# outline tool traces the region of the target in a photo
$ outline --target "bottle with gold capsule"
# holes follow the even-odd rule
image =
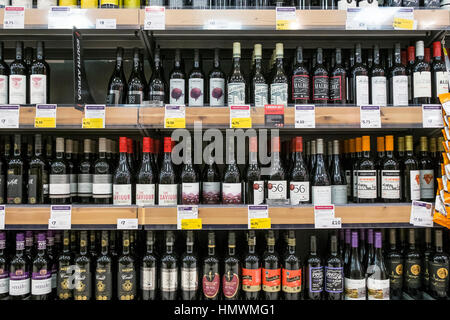
[[[140,1],[138,0],[123,0],[123,7],[129,9],[139,9],[140,7]]]
[[[113,279],[112,274],[112,259],[109,253],[109,241],[108,231],[103,230],[101,236],[101,252],[96,260],[95,281],[95,300],[111,300],[113,292],[112,287],[112,283]]]
[[[416,158],[413,153],[413,137],[409,135],[405,137],[406,143],[406,152],[405,156],[402,161],[403,165],[403,187],[404,199],[407,203],[413,200],[420,200],[421,194],[420,187],[420,177],[419,164]]]
[[[100,0],[100,8],[119,8],[119,0]]]
[[[80,0],[80,6],[83,10],[84,9],[98,8],[98,0]]]
[[[59,0],[58,2],[58,6],[77,7],[77,0]]]
[[[130,249],[130,231],[123,231],[122,238],[123,243],[122,246],[122,253],[118,261],[117,278],[117,296],[118,300],[136,300],[136,271],[135,262]]]
[[[377,195],[377,174],[375,168],[375,163],[373,159],[370,154],[370,136],[362,136],[362,156],[358,164],[358,172],[357,179],[358,191],[357,195],[358,203],[372,203],[376,201]]]
[[[420,177],[420,199],[423,201],[433,201],[435,197],[434,180],[435,180],[434,171],[434,167],[433,162],[428,152],[428,141],[427,137],[420,137],[420,157],[419,161]]]
[[[88,252],[88,236],[87,231],[80,231],[80,248],[78,253],[75,259],[75,279],[74,300],[90,300],[92,295],[92,266],[91,259]]]
[[[73,264],[73,255],[70,249],[70,231],[64,229],[63,238],[63,248],[61,253],[58,258],[57,281],[57,300],[67,300],[72,299],[73,295],[73,291],[70,285],[70,281],[69,277],[71,273],[69,269]]]
[[[401,201],[401,183],[400,166],[400,162],[394,157],[393,146],[394,148],[393,136],[390,135],[385,137],[385,145],[386,155],[382,161],[380,165],[380,180],[379,182],[381,186],[381,200],[385,202],[397,202]]]

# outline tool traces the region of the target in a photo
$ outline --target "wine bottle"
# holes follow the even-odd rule
[[[174,241],[174,235],[172,231],[166,231],[166,247],[165,252],[161,259],[160,280],[161,278],[161,296],[162,300],[176,300],[177,296],[178,286],[178,274],[179,268],[178,263],[178,259],[176,255],[173,251]]]
[[[322,295],[324,284],[324,274],[322,262],[320,257],[317,252],[317,240],[315,235],[310,235],[310,248],[308,257],[306,263],[306,292],[306,298],[310,300],[322,300]]]
[[[394,147],[393,136],[389,135],[385,137],[385,146],[386,154],[382,161],[380,165],[381,173],[381,200],[387,203],[392,202],[401,202],[401,189],[400,168],[400,164],[398,160],[394,157]]]
[[[368,266],[372,264],[374,257],[375,253],[374,246],[374,238],[373,229],[368,229],[367,232],[367,249],[364,256],[362,257],[360,256],[362,264],[364,270],[367,270]]]
[[[113,261],[111,256],[109,253],[109,240],[108,231],[102,231],[101,236],[101,250],[100,255],[96,258],[95,277],[95,300],[111,300],[113,296],[112,286],[113,278]]]
[[[198,300],[198,288],[199,272],[198,259],[194,252],[194,236],[193,231],[189,230],[186,237],[186,250],[183,254],[181,258],[181,296],[183,300]]]
[[[42,41],[37,41],[37,49],[36,60],[32,64],[30,70],[30,82],[29,86],[30,90],[30,104],[44,104],[49,102],[50,96],[49,92],[50,86],[50,70],[49,66],[45,60],[44,55],[44,45]]]
[[[142,104],[145,98],[144,97],[147,91],[147,87],[146,82],[142,75],[140,63],[140,53],[138,48],[134,48],[133,53],[133,67],[128,81],[127,98],[127,104]]]
[[[93,270],[92,262],[90,256],[88,252],[88,238],[87,231],[81,231],[80,233],[79,252],[76,256],[74,261],[75,267],[75,273],[74,275],[75,279],[74,300],[90,300],[92,296],[92,268]]]
[[[203,299],[208,300],[218,300],[219,296],[220,286],[219,263],[218,258],[215,253],[215,232],[208,232],[208,253],[207,257],[203,260],[202,275],[202,285]]]
[[[146,252],[142,258],[140,267],[141,273],[141,278],[140,295],[142,300],[155,300],[157,292],[158,285],[157,281],[157,257],[154,251],[155,237],[155,233],[152,230],[146,231]]]
[[[120,137],[119,141],[120,145],[119,151],[120,153],[119,163],[114,173],[113,178],[113,205],[132,205],[132,175],[128,164],[127,157],[127,137]]]
[[[431,68],[429,64],[424,59],[424,41],[416,41],[416,60],[414,65],[412,68],[412,81],[413,103],[416,104],[426,104],[431,103]]]
[[[359,257],[358,242],[358,233],[354,231],[351,234],[351,251],[349,259],[344,271],[345,273],[345,300],[366,300],[366,284],[365,273],[363,268]]]
[[[339,152],[339,140],[334,140],[333,145],[332,160],[330,168],[331,188],[331,203],[338,205],[347,203],[347,184],[346,177],[344,169]]]
[[[371,81],[370,86],[370,100],[372,105],[387,106],[387,78],[386,71],[380,63],[380,50],[378,45],[374,45],[373,56],[374,58],[372,67],[370,71],[370,77]]]
[[[74,258],[71,250],[70,249],[70,238],[69,231],[64,230],[63,237],[63,245],[62,252],[58,255],[57,284],[57,299],[62,300],[68,300],[73,298],[72,282],[69,283],[72,272],[71,268],[74,262]]]
[[[241,71],[240,61],[241,57],[241,47],[239,42],[233,42],[233,59],[232,70],[228,79],[227,89],[228,95],[227,101],[229,105],[234,105],[245,104],[246,100],[246,82],[244,77]]]
[[[415,241],[415,229],[409,229],[409,247],[405,255],[405,266],[404,291],[410,296],[414,299],[421,299],[422,295],[421,290],[422,284],[423,270],[422,261],[420,253],[416,248]]]
[[[236,236],[234,231],[228,231],[228,250],[227,254],[224,259],[224,264],[223,268],[224,272],[222,279],[222,290],[223,296],[225,300],[238,300],[240,296],[241,278],[240,262],[238,257],[236,254]]]
[[[357,203],[374,203],[377,198],[377,174],[374,161],[370,154],[370,136],[362,136],[362,153],[361,158],[358,164],[357,183],[358,190],[357,197]]]
[[[134,146],[133,141],[131,138],[126,138],[127,144],[127,154],[126,152],[127,157],[127,161],[130,171],[132,174],[134,173],[135,165],[134,166],[135,161],[134,157],[133,146]]]
[[[243,261],[242,272],[242,285],[243,295],[245,300],[259,300],[261,289],[261,262],[259,257],[256,251],[256,236],[254,230],[249,230],[248,235],[248,252],[245,257]]]
[[[134,258],[131,253],[130,246],[130,234],[128,230],[122,232],[122,253],[118,260],[117,277],[117,289],[118,287],[117,296],[117,300],[133,300],[137,299],[137,290],[136,285],[137,281],[136,276],[136,268]]]
[[[436,193],[434,187],[434,183],[435,179],[434,174],[434,165],[432,160],[428,152],[428,138],[424,136],[420,138],[420,157],[418,160],[419,164],[420,182],[420,200],[425,201],[433,201]]]
[[[405,156],[403,160],[403,184],[404,198],[406,202],[410,202],[413,200],[419,200],[420,198],[421,192],[419,164],[416,158],[413,153],[413,137],[409,135],[405,138],[406,142],[406,152]]]
[[[270,200],[277,199],[287,199],[287,181],[285,169],[283,165],[282,161],[280,157],[280,137],[272,137],[271,142],[271,159],[270,172],[268,176],[267,187],[267,198]]]
[[[100,8],[119,8],[119,0],[100,0]]]
[[[26,104],[28,101],[28,78],[29,72],[27,67],[23,59],[23,42],[17,41],[16,44],[16,51],[15,60],[10,64],[9,85],[9,104]]]
[[[22,233],[16,233],[16,251],[10,262],[9,277],[9,300],[29,300],[31,288],[30,287],[31,283],[30,279],[31,265],[30,261],[24,252],[25,247],[24,234]]]
[[[34,258],[35,252],[34,248],[35,249],[33,241],[34,241],[33,235],[33,231],[28,230],[28,231],[25,232],[25,254],[30,262],[32,262],[32,259]]]
[[[189,75],[188,86],[189,93],[188,106],[204,106],[204,98],[205,86],[204,81],[205,77],[201,69],[199,49],[195,49],[194,54],[194,62],[193,67]]]
[[[351,252],[351,230],[346,228],[344,238],[345,236],[345,245],[343,258],[344,262],[344,266],[346,266],[349,261]]]
[[[30,160],[28,166],[28,204],[44,204],[44,187],[47,183],[47,189],[48,187],[48,173],[44,159],[42,157],[42,134],[35,134],[34,143],[35,143],[34,154]]]
[[[234,137],[230,137],[232,138],[227,140],[228,144],[227,149],[227,162],[225,168],[223,172],[222,183],[222,204],[238,204],[242,203],[242,189],[241,176],[240,171],[236,163],[234,152]]]
[[[396,242],[396,229],[390,229],[389,234],[389,238],[390,248],[388,252],[386,257],[387,263],[387,271],[388,269],[390,284],[389,282],[390,293],[389,295],[391,300],[398,300],[402,299],[403,279],[403,257],[400,251],[397,247]]]
[[[182,69],[181,56],[180,50],[176,49],[175,55],[174,66],[169,78],[169,89],[170,95],[169,100],[170,104],[174,104],[183,105],[185,104],[185,74]]]
[[[150,137],[143,137],[143,148],[141,164],[137,173],[136,180],[136,203],[138,206],[155,205],[155,190],[156,174],[155,169],[152,163],[150,150],[152,142]]]
[[[249,162],[246,168],[245,179],[245,189],[246,203],[256,205],[263,204],[265,200],[264,198],[265,192],[265,185],[262,179],[261,174],[261,169],[258,163],[257,156],[257,151],[258,149],[257,142],[258,144],[257,137],[249,137]]]
[[[220,60],[219,55],[220,51],[217,47],[214,51],[214,57],[213,68],[209,74],[209,99],[208,99],[210,106],[225,106],[225,74],[222,70],[220,66]]]
[[[167,100],[166,96],[167,86],[164,77],[163,73],[161,60],[160,55],[160,49],[156,47],[154,57],[154,69],[150,78],[148,86],[149,90],[149,99],[152,104],[162,107]]]
[[[335,55],[335,65],[330,72],[330,102],[336,104],[345,104],[347,99],[347,95],[346,78],[347,76],[345,67],[342,64],[342,53],[340,48],[336,48]]]
[[[370,265],[368,265],[366,273],[367,283],[368,300],[390,300],[389,293],[390,295],[390,287],[389,276],[387,272],[382,251],[382,237],[381,232],[375,232],[375,253],[372,261]]]
[[[0,276],[0,300],[5,300],[8,298],[9,288],[9,262],[10,264],[9,258],[6,252],[6,234],[4,231],[0,231],[0,271],[1,269]]]
[[[48,230],[46,234],[47,242],[46,246],[48,261],[49,268],[51,275],[51,289],[50,300],[54,300],[56,295],[57,279],[57,268],[56,253],[58,249],[59,251],[58,245],[56,242],[56,236],[60,234],[59,232],[55,233],[51,230]]]
[[[108,143],[106,138],[99,138],[99,155],[93,166],[92,185],[92,196],[95,204],[112,204],[112,163],[107,157]]]
[[[287,250],[284,256],[282,264],[282,287],[283,295],[285,300],[300,300],[302,295],[302,290],[303,278],[302,272],[303,268],[301,260],[297,253],[296,246],[296,239],[294,230],[289,230],[288,234],[287,245]]]
[[[261,44],[254,44],[254,73],[252,79],[251,102],[254,103],[255,107],[264,107],[268,102],[268,85],[262,71],[262,48]]]
[[[407,106],[408,104],[409,91],[408,88],[408,78],[406,66],[402,64],[401,58],[400,47],[400,43],[396,43],[394,51],[394,64],[390,71],[390,90],[391,95],[390,99],[391,103],[395,106]]]
[[[202,178],[201,186],[202,192],[202,204],[217,204],[221,203],[221,179],[217,165],[214,161],[213,155],[208,154],[206,163],[203,171]]]
[[[312,81],[313,94],[312,95],[312,102],[316,104],[327,104],[329,97],[329,76],[328,71],[323,64],[323,52],[322,48],[318,48],[316,56],[316,64],[312,71],[313,78]]]
[[[312,140],[311,143],[311,151],[310,158],[308,164],[308,169],[311,175],[312,174],[314,173],[314,171],[316,160],[317,144],[316,140]]]
[[[65,148],[65,157],[68,171],[70,186],[70,202],[75,203],[73,202],[78,202],[78,174],[77,176],[78,166],[74,156],[73,141],[72,139],[66,139],[65,142],[66,147]]]
[[[32,262],[31,294],[31,300],[49,300],[50,298],[52,288],[51,285],[51,266],[48,257],[46,253],[46,238],[44,233],[39,233],[38,236],[37,248],[37,252]]]
[[[362,56],[361,44],[357,43],[355,49],[355,63],[351,70],[350,79],[350,85],[349,89],[350,97],[349,96],[350,103],[356,104],[358,106],[365,105],[369,104],[369,75],[368,71],[366,67],[363,63]]]
[[[64,138],[57,137],[56,140],[56,155],[55,159],[51,162],[49,178],[49,194],[50,200],[52,204],[66,204],[70,203],[70,179],[69,170],[64,154]]]
[[[192,159],[191,155],[192,151],[191,144],[191,139],[186,144],[186,148],[184,151],[184,162],[182,170],[180,175],[181,185],[181,204],[199,204],[200,200],[200,187],[199,176],[197,171],[195,167],[192,163]]]
[[[7,188],[6,192],[8,204],[18,204],[25,203],[26,200],[24,198],[26,190],[26,170],[24,161],[21,154],[21,136],[18,134],[14,134],[14,153],[8,162],[7,167]]]
[[[178,178],[172,164],[171,154],[172,150],[172,141],[170,137],[164,137],[164,158],[162,163],[158,181],[158,204],[161,206],[170,206],[177,205],[178,195]]]
[[[330,244],[330,253],[328,257],[325,264],[325,296],[326,300],[342,300],[344,295],[344,262],[338,251],[338,244],[336,235],[331,235]]]
[[[262,278],[263,300],[277,300],[280,294],[281,288],[281,263],[280,259],[278,255],[275,251],[275,236],[273,230],[269,230],[267,236],[267,248],[263,255],[262,262]]]
[[[430,289],[429,291],[431,296],[436,299],[443,300],[448,298],[448,286],[449,276],[448,272],[450,267],[450,258],[448,254],[443,251],[442,230],[438,229],[435,232],[435,252],[430,259],[429,265],[430,267]]]
[[[9,75],[10,73],[9,66],[5,63],[4,58],[4,46],[3,42],[0,42],[0,103],[5,104],[9,103],[8,102],[9,96],[8,89]]]
[[[439,103],[439,95],[445,93],[449,93],[449,82],[447,70],[444,62],[442,58],[442,51],[441,44],[438,40],[433,43],[433,62],[431,67],[432,71],[432,86],[433,88],[432,103]]]
[[[283,105],[287,108],[288,98],[288,79],[285,73],[283,65],[283,60],[284,52],[282,43],[276,43],[276,71],[271,83],[270,90],[270,100],[271,104]]]
[[[84,147],[83,160],[79,163],[78,170],[78,182],[77,189],[79,201],[84,204],[92,202],[92,188],[94,168],[91,154],[93,153],[92,146],[92,139],[84,139]]]
[[[308,170],[306,165],[303,159],[303,137],[294,137],[294,151],[295,149],[293,166],[290,171],[289,184],[289,196],[291,205],[296,205],[310,202],[310,178]]]
[[[375,160],[375,166],[377,173],[377,199],[380,200],[381,198],[381,187],[382,189],[381,180],[381,170],[382,172],[381,164],[383,161],[386,155],[385,148],[385,137],[379,136],[378,136],[376,142],[377,140],[377,152]]]
[[[312,202],[314,205],[323,204],[331,204],[331,183],[329,175],[324,161],[323,154],[323,139],[317,139],[317,151],[315,167],[313,172],[312,185]]]
[[[424,243],[425,245],[422,256],[423,259],[422,263],[423,267],[423,277],[422,281],[423,289],[425,292],[429,292],[430,286],[430,267],[429,263],[431,257],[434,253],[432,246],[431,228],[425,228],[425,239]]]
[[[123,48],[118,47],[116,53],[116,64],[113,73],[110,78],[108,86],[108,91],[106,101],[107,105],[113,105],[122,104],[126,103],[127,91],[128,87],[124,73],[123,68]]]

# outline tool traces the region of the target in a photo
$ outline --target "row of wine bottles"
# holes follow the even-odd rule
[[[349,7],[376,7],[380,6],[401,7],[411,7],[438,8],[445,5],[445,1],[435,0],[346,0],[280,0],[273,1],[231,0],[162,0],[0,0],[0,8],[10,4],[14,6],[24,6],[29,9],[31,8],[46,9],[52,6],[67,6],[85,8],[139,8],[143,6],[166,6],[171,9],[182,9],[186,8],[201,9],[266,9],[275,7],[291,6],[305,10],[316,8],[321,9],[345,9]]]
[[[440,42],[433,42],[433,58],[431,63],[431,49],[424,47],[423,41],[416,41],[416,47],[410,45],[406,51],[401,51],[399,42],[395,45],[394,54],[390,50],[382,56],[378,45],[368,52],[364,60],[361,44],[357,44],[355,50],[349,50],[347,59],[343,59],[343,50],[339,48],[325,60],[323,48],[318,48],[309,60],[305,59],[302,47],[297,47],[293,66],[286,60],[282,43],[277,43],[267,68],[263,71],[262,44],[255,44],[252,57],[250,74],[245,75],[241,64],[241,46],[239,42],[233,43],[233,59],[231,72],[226,76],[220,65],[220,53],[217,48],[214,53],[214,65],[207,78],[203,72],[199,49],[194,50],[193,66],[186,75],[179,48],[175,52],[174,65],[166,83],[159,50],[155,51],[154,70],[148,84],[146,81],[138,48],[134,48],[133,68],[127,84],[123,70],[123,49],[118,47],[116,65],[108,85],[107,104],[140,104],[148,102],[159,105],[166,103],[193,106],[203,106],[208,103],[212,106],[236,105],[248,103],[262,108],[266,104],[281,104],[286,106],[290,103],[301,104],[313,103],[318,104],[349,104],[364,105],[371,104],[383,106],[390,104],[401,106],[416,104],[439,103],[438,95],[449,91],[448,78]]]
[[[55,204],[84,203],[149,206],[153,205],[172,206],[179,204],[237,204],[244,203],[253,204],[272,203],[296,205],[309,203],[318,204],[346,204],[349,200],[357,203],[396,202],[416,200],[433,201],[436,191],[435,177],[440,176],[442,157],[436,150],[436,138],[429,139],[433,148],[429,151],[427,137],[420,137],[420,149],[416,156],[413,151],[413,136],[398,137],[398,151],[394,153],[394,136],[377,137],[377,154],[372,153],[370,135],[342,141],[332,139],[328,143],[328,155],[324,155],[325,147],[323,138],[306,142],[307,151],[305,156],[303,138],[298,136],[285,143],[283,153],[281,149],[280,136],[271,139],[269,164],[261,165],[258,159],[258,137],[250,137],[248,153],[236,157],[234,138],[227,140],[225,161],[210,154],[204,160],[203,168],[193,162],[191,142],[185,142],[181,155],[171,154],[175,142],[169,137],[164,137],[164,154],[155,153],[155,140],[145,136],[142,141],[142,152],[133,153],[133,139],[120,136],[118,156],[111,139],[99,138],[98,155],[92,139],[83,139],[83,154],[74,153],[74,143],[72,139],[56,138],[56,154],[52,152],[52,138],[47,140],[45,157],[42,150],[42,138],[40,134],[34,135],[34,154],[32,139],[28,139],[26,157],[22,151],[21,135],[15,134],[14,139],[14,150],[11,155],[9,142],[5,143],[5,159],[0,160],[0,203],[17,204],[35,204],[50,203]],[[215,155],[223,153],[216,148]],[[219,170],[218,163],[224,166]],[[176,156],[179,162],[173,161]]]
[[[404,230],[400,232],[400,246],[396,229],[389,229],[389,245],[383,245],[381,231],[347,229],[338,235],[336,231],[329,232],[327,249],[321,249],[319,245],[324,239],[313,232],[303,244],[307,254],[300,254],[299,241],[295,230],[285,231],[283,239],[270,230],[265,232],[265,245],[257,245],[256,231],[251,230],[246,233],[247,245],[239,246],[245,232],[227,231],[226,249],[218,250],[218,235],[214,231],[207,232],[207,240],[202,242],[206,233],[189,231],[182,233],[167,231],[162,239],[162,232],[149,231],[143,232],[121,231],[121,246],[117,232],[100,231],[83,231],[79,232],[69,231],[59,234],[57,244],[52,232],[36,232],[33,245],[33,232],[16,232],[14,252],[14,235],[11,231],[7,242],[5,232],[0,231],[0,299],[65,300],[138,300],[178,300],[241,300],[275,300],[279,299],[294,300],[306,299],[311,300],[378,300],[403,299],[403,291],[414,299],[421,299],[423,291],[436,299],[446,299],[448,295],[448,284],[449,256],[444,250],[442,229],[435,229],[433,242],[431,229],[426,229],[423,249],[416,245],[416,229],[409,229],[407,245]]]

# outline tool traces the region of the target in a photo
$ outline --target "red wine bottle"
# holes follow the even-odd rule
[[[156,172],[152,162],[151,150],[151,138],[147,137],[143,137],[143,148],[141,164],[138,170],[136,180],[136,205],[140,206],[153,205],[155,204],[155,198]]]
[[[369,104],[369,73],[366,67],[363,63],[361,45],[362,44],[358,43],[355,48],[355,63],[351,69],[350,80],[350,84],[349,91],[350,95],[349,99],[351,104],[356,104],[357,106]]]
[[[16,251],[10,262],[9,277],[9,299],[14,300],[25,300],[29,299],[31,288],[30,290],[31,283],[30,279],[31,275],[31,265],[30,261],[24,252],[25,246],[25,239],[23,233],[16,233]]]
[[[119,144],[119,153],[120,151],[119,159],[119,163],[114,173],[113,180],[113,205],[132,205],[132,175],[127,159],[127,137],[120,137]]]
[[[255,205],[262,204],[265,202],[264,195],[265,195],[264,188],[264,182],[261,177],[261,169],[258,163],[257,156],[257,147],[258,149],[257,142],[258,144],[257,137],[249,137],[249,162],[246,168],[245,179],[245,189],[246,203]]]
[[[234,231],[228,231],[228,250],[227,254],[224,259],[224,268],[223,266],[224,273],[222,279],[222,293],[225,300],[237,300],[240,298],[241,276],[241,267],[240,263],[239,258],[236,253],[236,236]]]
[[[182,69],[181,56],[180,49],[176,49],[174,63],[174,67],[170,75],[169,79],[169,95],[170,93],[169,102],[170,104],[185,105],[185,79],[186,77],[184,72]]]
[[[188,86],[189,95],[188,102],[189,106],[204,106],[205,80],[204,82],[205,77],[201,69],[199,49],[194,49],[194,62],[193,67],[189,75]]]
[[[294,138],[294,146],[293,165],[290,171],[289,184],[289,196],[291,205],[296,205],[310,202],[310,176],[306,165],[303,158],[303,138],[298,136]]]
[[[375,45],[373,51],[373,58],[374,58],[372,67],[370,71],[370,100],[372,105],[382,106],[386,106],[388,97],[387,76],[385,68],[381,65],[380,60],[380,50],[378,45]]]
[[[322,261],[320,257],[317,252],[317,239],[315,235],[310,235],[310,248],[308,257],[306,263],[306,298],[309,300],[322,300],[322,297],[324,285],[324,273]]]
[[[23,59],[23,42],[16,41],[16,51],[15,60],[10,64],[9,85],[9,104],[26,104],[28,101],[28,79],[29,71]]]
[[[29,85],[30,95],[30,104],[45,104],[49,102],[50,96],[50,69],[48,64],[45,60],[44,55],[44,44],[41,40],[37,42],[36,56],[36,60],[31,64],[30,73],[30,81]]]
[[[141,277],[140,295],[142,300],[154,300],[156,299],[158,284],[157,273],[157,257],[154,251],[155,235],[153,231],[149,230],[146,233],[146,252],[142,258],[140,267]]]
[[[360,260],[358,246],[358,232],[352,232],[351,237],[351,253],[347,264],[344,271],[345,273],[345,300],[366,300],[366,285],[365,272]]]
[[[202,178],[202,204],[217,204],[221,203],[221,179],[217,165],[214,161],[214,159],[211,154],[209,154],[203,171]]]
[[[250,230],[248,233],[248,252],[245,257],[243,261],[242,272],[242,284],[243,296],[245,300],[259,300],[261,289],[261,262],[259,256],[256,252],[256,236],[254,230]]]
[[[123,48],[118,47],[116,53],[116,64],[113,73],[110,78],[108,86],[108,91],[106,101],[107,105],[113,105],[122,104],[126,103],[127,93],[128,86],[126,80],[123,69]]]
[[[294,230],[289,230],[288,234],[287,245],[287,250],[285,255],[283,259],[282,268],[282,287],[283,295],[285,300],[300,300],[302,296],[302,283],[303,279],[302,268],[303,268],[301,259],[297,252],[296,247],[296,239]]]
[[[236,163],[234,153],[234,137],[228,139],[227,156],[227,162],[225,168],[223,172],[222,183],[222,204],[238,204],[242,203],[242,189],[241,176],[240,171]]]
[[[178,259],[173,251],[174,247],[174,235],[172,231],[167,231],[166,233],[165,252],[161,258],[160,278],[161,282],[161,300],[176,300],[178,295],[178,274],[179,272]]]
[[[172,206],[177,205],[178,197],[178,178],[176,173],[173,167],[171,156],[172,148],[172,142],[170,137],[164,137],[164,157],[159,174],[158,181],[158,204],[161,206]]]
[[[389,242],[390,246],[386,257],[387,261],[387,268],[389,276],[390,281],[389,285],[390,291],[390,300],[398,300],[402,299],[403,279],[403,256],[401,252],[397,246],[396,235],[396,229],[390,229],[389,234]]]
[[[180,176],[181,184],[181,204],[200,204],[200,187],[199,176],[197,171],[195,167],[192,163],[191,150],[191,144],[190,140],[186,144],[186,148],[184,151],[184,163],[181,172]]]
[[[111,300],[113,296],[113,261],[112,257],[109,252],[109,240],[108,231],[103,230],[101,234],[101,248],[100,255],[96,258],[95,281],[95,300]]]
[[[126,104],[142,104],[144,101],[144,97],[147,91],[147,86],[145,78],[143,78],[141,70],[140,59],[140,53],[138,48],[134,48],[133,53],[133,66],[128,83],[127,97]]]
[[[273,137],[271,147],[271,154],[272,156],[271,161],[270,172],[268,177],[267,186],[267,199],[272,200],[280,200],[287,199],[287,181],[285,169],[282,161],[280,155],[280,137]]]
[[[373,259],[370,265],[368,265],[366,273],[367,285],[368,300],[390,300],[390,287],[389,276],[385,265],[384,258],[382,251],[382,237],[381,232],[375,232],[375,251]]]
[[[296,62],[293,69],[291,82],[292,84],[292,90],[291,94],[293,103],[296,104],[305,104],[309,103],[310,99],[310,79],[309,72],[307,67],[304,63],[303,54],[303,47],[296,47]]]
[[[330,72],[330,102],[334,104],[345,104],[347,99],[346,76],[346,72],[345,68],[342,64],[342,53],[340,48],[336,48],[335,55],[335,64],[334,68]]]
[[[209,102],[210,106],[225,106],[225,74],[222,70],[220,66],[220,62],[219,55],[220,51],[217,47],[214,51],[214,61],[213,68],[209,74]]]
[[[432,297],[439,300],[444,300],[448,298],[448,286],[449,278],[450,258],[448,254],[443,251],[442,230],[438,229],[439,230],[435,230],[435,253],[431,256],[429,264],[430,268],[430,288],[429,292]]]
[[[6,234],[4,231],[0,231],[0,271],[1,269],[0,278],[0,300],[4,300],[8,297],[9,287],[9,258],[6,253]]]
[[[87,231],[81,231],[80,233],[79,252],[76,256],[74,263],[75,267],[75,281],[74,300],[90,300],[93,294],[92,281],[93,266],[92,261],[88,252],[88,240]]]
[[[203,299],[208,300],[218,300],[219,296],[220,288],[219,261],[216,255],[215,250],[215,232],[208,232],[208,255],[204,260],[202,270],[203,270],[202,277],[202,283]]]
[[[8,102],[9,97],[8,92],[8,81],[10,72],[9,67],[5,62],[4,59],[4,46],[3,42],[0,42],[0,103],[5,104],[9,103]]]
[[[432,90],[431,87],[431,68],[428,62],[425,61],[424,45],[424,41],[416,41],[416,60],[414,65],[412,68],[412,80],[413,104],[427,104],[431,103]]]
[[[325,296],[326,300],[342,300],[344,295],[344,263],[341,256],[339,255],[338,250],[337,236],[332,234],[330,241],[330,252],[325,264],[325,286],[324,284],[325,292]]]
[[[327,104],[329,97],[329,76],[327,68],[323,64],[323,52],[322,48],[318,48],[316,56],[316,64],[312,72],[313,78],[312,82],[313,92],[312,97],[313,103],[320,104]]]
[[[186,238],[186,250],[181,257],[181,296],[183,300],[197,300],[198,296],[199,264],[197,256],[194,253],[194,235],[192,230],[188,230]]]
[[[108,143],[106,138],[99,138],[99,155],[93,166],[92,191],[93,199],[95,204],[112,204],[112,176],[113,164],[111,160],[107,158],[107,143]]]
[[[125,230],[122,234],[122,253],[118,260],[117,275],[117,290],[117,300],[137,300],[137,289],[136,268],[134,259],[134,255],[131,248],[130,231]]]
[[[154,69],[148,84],[149,90],[149,97],[150,103],[154,104],[157,106],[164,106],[164,102],[167,100],[166,95],[167,87],[166,83],[164,79],[162,67],[161,64],[160,49],[156,47],[154,57]]]
[[[92,203],[92,188],[94,168],[93,163],[92,155],[94,150],[92,148],[92,139],[84,139],[84,147],[83,160],[79,163],[78,170],[78,176],[77,178],[78,184],[77,188],[79,201],[84,204]]]
[[[433,90],[432,99],[432,103],[439,103],[439,95],[445,93],[449,93],[449,88],[448,86],[449,82],[447,70],[444,62],[442,56],[442,52],[441,43],[438,41],[433,42],[433,61],[431,69],[432,69],[432,84]]]
[[[278,300],[280,295],[281,287],[281,263],[280,259],[275,251],[275,236],[273,230],[269,230],[267,237],[267,248],[263,255],[262,264],[262,276],[263,300]]]
[[[394,62],[393,66],[390,70],[390,85],[389,89],[390,95],[390,102],[395,106],[407,106],[409,97],[408,82],[408,75],[406,67],[406,64],[403,64],[401,55],[400,50],[400,43],[396,43],[394,51]],[[406,51],[405,53],[405,61],[406,59]]]
[[[411,298],[416,299],[422,299],[422,284],[423,270],[422,259],[421,255],[419,251],[416,247],[415,240],[415,229],[410,228],[409,231],[409,247],[405,255],[405,263],[404,290]]]

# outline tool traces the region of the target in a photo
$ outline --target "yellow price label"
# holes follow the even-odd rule
[[[251,118],[233,118],[231,122],[231,127],[234,128],[251,128],[252,126],[252,122]]]
[[[276,30],[290,30],[290,26],[291,22],[290,20],[277,20],[276,23]]]
[[[35,120],[35,127],[38,128],[55,128],[56,126],[56,118],[52,117],[36,117]]]
[[[184,230],[194,230],[202,229],[202,219],[198,218],[196,219],[182,219],[181,222],[181,229]]]
[[[250,219],[250,225],[251,229],[270,229],[271,227],[271,219],[269,218],[254,218]]]
[[[394,18],[393,23],[393,27],[396,28],[408,30],[413,30],[414,26],[414,20],[401,18]]]
[[[165,128],[184,128],[186,127],[186,123],[185,118],[165,118]]]
[[[103,118],[83,118],[82,127],[85,128],[104,128]]]

